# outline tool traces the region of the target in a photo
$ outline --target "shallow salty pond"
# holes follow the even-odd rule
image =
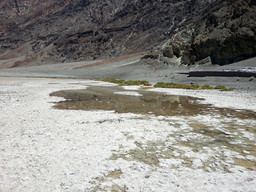
[[[175,116],[181,117],[186,120],[186,124],[190,128],[186,131],[181,129],[181,130],[172,135],[168,135],[167,139],[173,140],[174,137],[177,142],[172,146],[167,146],[166,142],[158,141],[160,142],[135,143],[137,147],[128,151],[122,151],[121,148],[119,153],[114,153],[110,159],[114,160],[120,158],[130,161],[137,161],[156,166],[160,166],[162,159],[175,159],[188,167],[193,167],[195,163],[191,157],[187,156],[189,148],[194,153],[207,153],[214,151],[215,156],[208,155],[209,157],[205,161],[201,160],[199,167],[205,170],[214,169],[214,164],[218,163],[218,167],[223,171],[227,171],[227,162],[250,169],[256,170],[256,128],[253,123],[255,122],[256,118],[255,112],[247,110],[239,110],[224,108],[217,108],[207,104],[200,104],[201,99],[187,96],[176,96],[153,92],[140,90],[132,91],[127,91],[119,87],[90,87],[83,90],[66,90],[54,92],[49,95],[56,96],[65,98],[67,100],[58,102],[54,107],[58,109],[81,110],[103,110],[114,111],[118,113],[131,113],[142,114],[146,116],[162,116],[166,117]],[[179,127],[181,122],[169,120],[167,118],[163,121],[169,121],[171,126]],[[209,116],[208,122],[197,118],[199,116]],[[127,134],[127,139],[133,139],[132,134]],[[230,155],[226,151],[231,151]]]
[[[54,107],[61,109],[88,110],[103,110],[114,111],[118,113],[126,113],[147,114],[151,114],[167,116],[176,115],[191,115],[199,113],[207,106],[197,104],[197,99],[191,97],[179,96],[172,96],[158,93],[154,93],[145,91],[136,91],[138,92],[125,91],[118,87],[92,87],[82,90],[78,90],[60,91],[52,93],[51,92],[51,96],[56,96],[63,97],[67,100],[59,103]],[[135,96],[131,95],[134,94]]]
[[[194,97],[170,95],[166,94],[140,90],[141,91],[126,91],[119,87],[91,87],[81,90],[65,90],[54,92],[49,95],[54,96],[62,97],[67,100],[59,102],[55,105],[55,108],[62,109],[85,110],[101,110],[114,111],[118,113],[125,113],[148,114],[153,114],[157,116],[175,116],[173,115],[191,116],[201,114],[212,114],[212,113],[229,117],[247,118],[252,119],[256,119],[256,115],[254,112],[247,110],[236,110],[224,108],[216,108],[210,105],[204,104],[200,104],[198,101],[203,99],[196,98]]]

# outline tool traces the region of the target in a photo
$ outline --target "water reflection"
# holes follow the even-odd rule
[[[149,114],[161,115],[165,116],[180,115],[192,115],[200,113],[210,106],[198,104],[196,98],[183,96],[175,96],[158,93],[154,93],[145,91],[138,91],[143,96],[133,96],[114,94],[122,89],[121,88],[115,87],[108,88],[104,87],[91,87],[84,90],[74,90],[58,91],[50,94],[51,96],[55,96],[64,97],[67,101],[62,101],[58,103],[55,107],[61,109],[88,110],[113,110],[119,113],[124,113]]]
[[[255,127],[249,122],[254,122],[256,118],[255,112],[247,110],[237,110],[225,108],[216,108],[210,105],[202,104],[198,104],[200,99],[192,97],[182,96],[175,96],[146,91],[135,91],[142,96],[131,96],[116,94],[116,92],[126,92],[121,87],[91,87],[83,90],[67,90],[54,92],[49,95],[63,97],[67,100],[56,103],[55,108],[61,109],[84,110],[113,110],[120,113],[153,114],[159,116],[184,116],[180,119],[186,119],[187,126],[193,129],[186,130],[181,129],[177,132],[164,138],[172,140],[175,139],[173,145],[174,149],[170,149],[170,146],[166,146],[165,142],[149,142],[132,150],[113,154],[111,159],[121,158],[131,161],[140,161],[147,164],[158,166],[161,159],[179,159],[183,161],[184,166],[193,167],[192,159],[187,157],[185,152],[179,149],[181,147],[188,147],[195,153],[199,154],[204,153],[209,155],[209,149],[213,153],[211,157],[203,162],[200,168],[207,170],[217,170],[215,165],[218,161],[218,168],[224,171],[229,171],[226,164],[232,160],[232,164],[239,165],[254,170],[256,169],[256,161],[250,157],[256,157],[255,139]],[[214,123],[207,123],[202,120],[192,120],[199,114],[215,119]],[[181,127],[180,122],[171,122],[170,126]],[[224,153],[228,151],[235,153],[232,157]],[[134,139],[132,131],[129,139]],[[176,156],[176,152],[181,155]]]
[[[54,92],[49,95],[54,96],[63,97],[67,100],[56,103],[55,107],[59,109],[87,110],[113,110],[119,113],[151,114],[166,116],[172,116],[176,115],[189,116],[201,114],[217,114],[221,116],[235,117],[242,118],[249,118],[256,119],[256,115],[254,112],[246,110],[236,110],[224,108],[215,108],[210,105],[202,104],[197,101],[201,99],[192,97],[184,96],[179,96],[167,95],[162,93],[158,93],[146,91],[136,91],[143,96],[132,96],[115,94],[115,92],[125,91],[119,87],[90,87],[83,90],[66,90]]]

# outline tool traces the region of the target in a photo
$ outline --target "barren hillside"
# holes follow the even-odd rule
[[[121,0],[76,0],[72,1],[68,0],[52,1],[48,0],[0,0],[0,7],[0,67],[12,67],[50,63],[54,63],[113,57],[138,52],[151,51],[156,58],[177,56],[182,58],[181,62],[189,64],[209,56],[214,63],[224,64],[256,56],[255,20],[256,16],[255,0],[228,0],[224,1],[216,0],[133,0],[129,1]]]

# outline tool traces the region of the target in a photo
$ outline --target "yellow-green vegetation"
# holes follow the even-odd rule
[[[186,89],[190,89],[197,90],[202,89],[200,90],[213,89],[217,89],[221,91],[231,91],[234,89],[230,88],[227,88],[224,86],[219,85],[215,87],[213,87],[209,85],[202,85],[202,86],[194,84],[189,85],[185,84],[169,83],[159,82],[154,85],[155,88],[169,88]]]
[[[139,85],[150,86],[153,85],[148,82],[149,81],[141,80],[134,80],[136,81],[128,80],[130,81],[125,81],[121,84],[124,85],[129,85],[127,86],[132,85]]]
[[[221,85],[216,86],[214,89],[218,89],[223,90],[221,89],[226,89],[226,87]]]
[[[125,80],[118,79],[112,78],[106,78],[104,79],[98,79],[101,81],[113,83],[120,84],[125,82]]]
[[[204,85],[199,88],[204,89],[213,89],[215,88],[209,85]]]
[[[214,88],[215,89],[219,89],[221,91],[232,91],[235,89],[231,88],[226,88],[225,86],[219,85]]]
[[[129,80],[127,81],[119,79],[111,78],[107,78],[105,79],[101,79],[101,81],[115,83],[120,85],[123,86],[139,85],[150,86],[151,86],[153,85],[148,82],[149,81],[141,80]]]
[[[155,88],[171,88],[184,89],[203,90],[217,89],[221,91],[233,91],[233,89],[231,88],[226,88],[225,86],[221,85],[215,86],[215,87],[208,85],[204,85],[190,84],[192,85],[185,84],[169,83],[159,82],[154,85]],[[153,86],[148,81],[142,80],[126,80],[111,78],[107,78],[103,79],[97,79],[101,81],[115,83],[120,85],[121,86],[127,86],[138,85],[149,86]]]
[[[193,84],[189,85],[185,84],[169,83],[159,82],[155,84],[154,87],[157,88],[171,88],[186,89],[200,89],[203,87],[195,84]]]

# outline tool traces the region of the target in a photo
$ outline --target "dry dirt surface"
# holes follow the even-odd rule
[[[63,98],[49,96],[53,91],[84,89],[90,86],[114,86],[111,84],[88,80],[39,78],[20,78],[0,77],[0,191],[6,192],[51,191],[132,191],[162,191],[221,191],[254,192],[256,187],[256,158],[255,151],[256,139],[255,124],[256,126],[255,92],[232,92],[224,93],[210,90],[206,91],[189,91],[170,89],[159,89],[154,91],[177,95],[193,95],[206,99],[197,101],[218,106],[210,113],[189,115],[159,116],[149,114],[116,113],[112,111],[87,111],[67,109],[63,110],[53,108],[55,102],[63,101]],[[117,94],[125,94],[126,90],[132,97],[139,97],[139,94],[130,94],[137,92],[138,87],[125,87],[124,91]],[[229,113],[228,109],[222,113],[219,107],[229,107],[236,113]],[[253,114],[247,117],[247,113]]]
[[[248,67],[256,69],[256,58],[253,58],[228,65],[221,66],[217,65],[207,65],[209,64],[201,65],[197,64],[189,66],[177,64],[178,63],[169,64],[159,63],[158,61],[149,59],[145,60],[141,60],[143,53],[137,53],[115,58],[99,60],[74,62],[70,63],[63,63],[42,65],[0,69],[0,76],[13,77],[67,77],[72,78],[93,79],[116,78],[128,80],[146,80],[152,83],[161,82],[168,82],[190,84],[209,85],[213,86],[222,85],[228,88],[234,88],[240,90],[256,90],[256,78],[250,77],[187,77],[189,76],[181,73],[187,73],[190,71],[212,70],[220,71],[230,69],[242,69]]]

